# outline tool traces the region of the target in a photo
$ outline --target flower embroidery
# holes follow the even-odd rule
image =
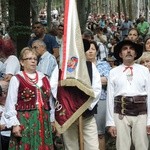
[[[21,98],[25,101],[27,101],[25,102],[30,101],[34,96],[35,98],[35,94],[34,91],[33,91],[26,87],[21,94]]]

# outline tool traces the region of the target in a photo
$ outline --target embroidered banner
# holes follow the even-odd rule
[[[58,88],[58,93],[56,105],[56,124],[57,130],[61,133],[62,133],[81,115],[90,105],[94,97],[94,93],[91,84],[88,72],[84,50],[82,38],[77,11],[76,0],[65,0],[64,26],[64,30],[62,59],[60,75],[60,80],[59,82],[60,84]]]

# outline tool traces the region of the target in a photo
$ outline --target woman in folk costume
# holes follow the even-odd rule
[[[9,141],[10,137],[10,130],[6,131],[5,130],[5,119],[3,113],[5,106],[6,97],[8,88],[9,82],[12,76],[16,74],[16,73],[20,71],[20,64],[18,58],[15,56],[16,52],[16,48],[12,40],[10,39],[0,39],[0,118],[0,125],[1,123],[0,129],[4,131],[0,131],[1,145],[2,150],[8,150]]]
[[[21,71],[15,76],[11,78],[6,101],[5,117],[8,119],[8,127],[12,127],[12,133],[11,140],[9,145],[9,149],[12,150],[18,149],[21,150],[53,150],[52,135],[52,130],[51,121],[54,121],[54,108],[52,98],[56,96],[57,87],[57,83],[58,79],[56,75],[49,80],[43,73],[36,71],[37,61],[37,56],[35,52],[30,48],[26,47],[21,52],[20,57],[20,61],[22,68],[23,66],[23,71]]]

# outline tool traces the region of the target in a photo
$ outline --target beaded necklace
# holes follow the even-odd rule
[[[23,73],[23,74],[27,82],[32,85],[36,85],[38,81],[38,73],[36,71],[36,75],[34,79],[33,77],[33,79],[28,76],[25,72],[24,70]]]

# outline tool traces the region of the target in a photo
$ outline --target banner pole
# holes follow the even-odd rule
[[[82,114],[79,118],[79,144],[80,150],[84,150],[84,145],[83,132],[83,119]]]

